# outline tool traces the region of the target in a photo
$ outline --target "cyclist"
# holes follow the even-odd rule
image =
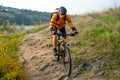
[[[69,15],[67,13],[67,9],[65,7],[61,6],[60,8],[56,8],[55,11],[55,12],[52,16],[49,28],[50,28],[50,30],[53,36],[52,39],[53,37],[52,41],[53,39],[52,43],[53,41],[52,45],[53,43],[53,49],[54,57],[57,53],[56,46],[57,35],[56,34],[58,29],[62,34],[66,34],[65,23],[66,20],[69,26],[72,30],[74,33],[78,34],[78,33],[71,20]],[[63,37],[64,42],[68,41],[66,40],[66,36],[63,36]],[[59,17],[59,18],[57,21],[56,19]]]

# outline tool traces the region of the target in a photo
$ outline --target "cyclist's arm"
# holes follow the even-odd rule
[[[71,20],[70,16],[66,14],[66,20],[70,28],[74,27],[74,25]]]
[[[52,26],[57,26],[56,20],[57,18],[57,13],[53,14],[53,15],[51,19],[49,28],[54,27]]]
[[[71,27],[72,31],[76,33],[78,33],[74,25],[71,20],[69,15],[66,15],[66,20],[68,23],[69,27]]]

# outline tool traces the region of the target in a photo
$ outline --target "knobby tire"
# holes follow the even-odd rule
[[[66,76],[70,76],[71,75],[72,67],[72,61],[69,48],[66,47],[63,51],[63,55],[64,55],[62,58],[63,60],[64,72]]]

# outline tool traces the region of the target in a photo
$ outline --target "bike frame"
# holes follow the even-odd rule
[[[70,76],[71,73],[71,70],[72,70],[72,60],[71,60],[70,50],[69,50],[69,47],[67,46],[67,44],[64,45],[64,41],[60,39],[61,36],[65,35],[65,36],[75,36],[75,33],[71,33],[71,34],[61,34],[61,33],[57,33],[57,56],[56,57],[57,57],[57,61],[59,61],[60,60],[60,58],[62,59],[62,62],[64,66],[64,69],[65,69],[65,74],[66,76]],[[65,60],[66,57],[66,55],[68,56],[68,61]],[[69,65],[69,68],[67,69],[67,63]],[[66,53],[66,50],[67,50],[67,53]],[[61,44],[63,45],[61,46]],[[63,43],[63,44],[62,43]]]

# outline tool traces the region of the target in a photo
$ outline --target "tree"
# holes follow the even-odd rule
[[[3,25],[4,30],[9,31],[10,29],[10,22],[7,20]]]
[[[0,26],[2,26],[2,19],[0,19]]]

